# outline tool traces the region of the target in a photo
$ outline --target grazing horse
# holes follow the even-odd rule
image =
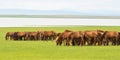
[[[30,32],[25,32],[25,40],[30,40]]]
[[[93,45],[93,42],[95,46],[96,45],[97,39],[97,31],[85,31],[84,34],[85,32],[85,37],[88,44],[89,45]]]
[[[13,38],[14,32],[7,32],[5,38],[6,40],[10,40],[8,39],[13,40]]]
[[[105,31],[102,38],[102,44],[105,45],[109,45],[109,42],[112,42],[112,45],[119,45],[119,32],[115,31]]]
[[[91,30],[83,32],[85,33],[85,41],[87,41],[88,45],[94,45],[92,44],[96,45],[97,42],[99,46],[100,44],[101,46],[101,38],[104,32],[105,31],[99,30]]]
[[[30,40],[37,40],[37,34],[39,33],[35,32],[29,32],[29,36]]]
[[[117,33],[119,33],[118,42],[117,42],[119,46],[120,44],[120,32]]]
[[[17,32],[18,41],[19,40],[25,40],[25,32]]]
[[[73,46],[78,45],[79,47],[80,43],[82,47],[84,44],[84,33],[81,31],[77,31],[79,32],[72,32],[70,36],[71,40],[72,40],[72,44]]]
[[[101,40],[103,35],[105,31],[101,30],[97,30],[98,35],[97,36],[98,41],[97,39],[98,45],[102,45],[102,40]]]
[[[55,39],[57,35],[56,36],[56,32],[52,31],[44,31],[44,39],[47,40],[54,40]]]
[[[61,33],[56,42],[56,45],[61,45],[63,41],[65,41],[65,45],[68,46],[70,45],[70,36],[72,32],[65,32]]]
[[[43,40],[44,35],[44,31],[37,31],[37,40]]]

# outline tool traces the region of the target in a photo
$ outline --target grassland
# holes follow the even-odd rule
[[[9,31],[29,31],[46,30],[55,30],[57,32],[61,32],[65,30],[66,29],[75,30],[73,31],[84,30],[94,30],[98,29],[105,30],[109,30],[120,31],[120,26],[110,26],[106,27],[102,26],[81,26],[77,27],[34,27],[36,28],[30,27],[25,27],[17,28],[19,27],[9,28],[0,28],[0,60],[120,60],[120,46],[68,46],[70,47],[66,46],[57,46],[55,45],[55,41],[6,41],[4,37],[5,37],[5,33]]]

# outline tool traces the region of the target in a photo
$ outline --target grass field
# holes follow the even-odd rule
[[[11,28],[0,28],[0,60],[120,60],[120,46],[68,46],[70,47],[64,46],[57,46],[55,45],[55,41],[6,41],[4,37],[5,37],[5,33],[9,31],[29,31],[46,30],[55,30],[57,32],[62,32],[66,29],[69,29],[74,31],[81,30],[94,30],[98,29],[105,30],[109,30],[120,31],[120,26],[110,26],[106,27],[102,26],[81,26],[77,27],[38,27],[32,28],[34,27],[29,28],[31,27]]]

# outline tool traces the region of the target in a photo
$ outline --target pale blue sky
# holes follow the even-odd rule
[[[34,12],[35,10],[39,11],[38,10],[42,11],[41,10],[47,11],[56,10],[61,10],[72,11],[79,12],[85,14],[91,14],[96,15],[98,14],[113,15],[111,14],[116,15],[120,15],[120,0],[0,0],[0,13],[2,12],[3,15],[5,13],[6,15],[6,11],[2,11],[6,9],[8,10],[11,9],[15,10],[13,9],[17,10],[32,10]],[[14,11],[11,13],[15,14],[13,13],[18,13],[18,12],[21,13],[19,11],[17,12],[16,11],[14,12]],[[63,13],[65,13],[64,11]]]

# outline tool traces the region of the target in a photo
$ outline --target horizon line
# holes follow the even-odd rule
[[[22,15],[16,14],[14,15],[0,15],[0,18],[74,18],[87,19],[120,19],[120,16],[101,16],[87,15],[29,15],[23,14],[25,15],[20,14]]]

